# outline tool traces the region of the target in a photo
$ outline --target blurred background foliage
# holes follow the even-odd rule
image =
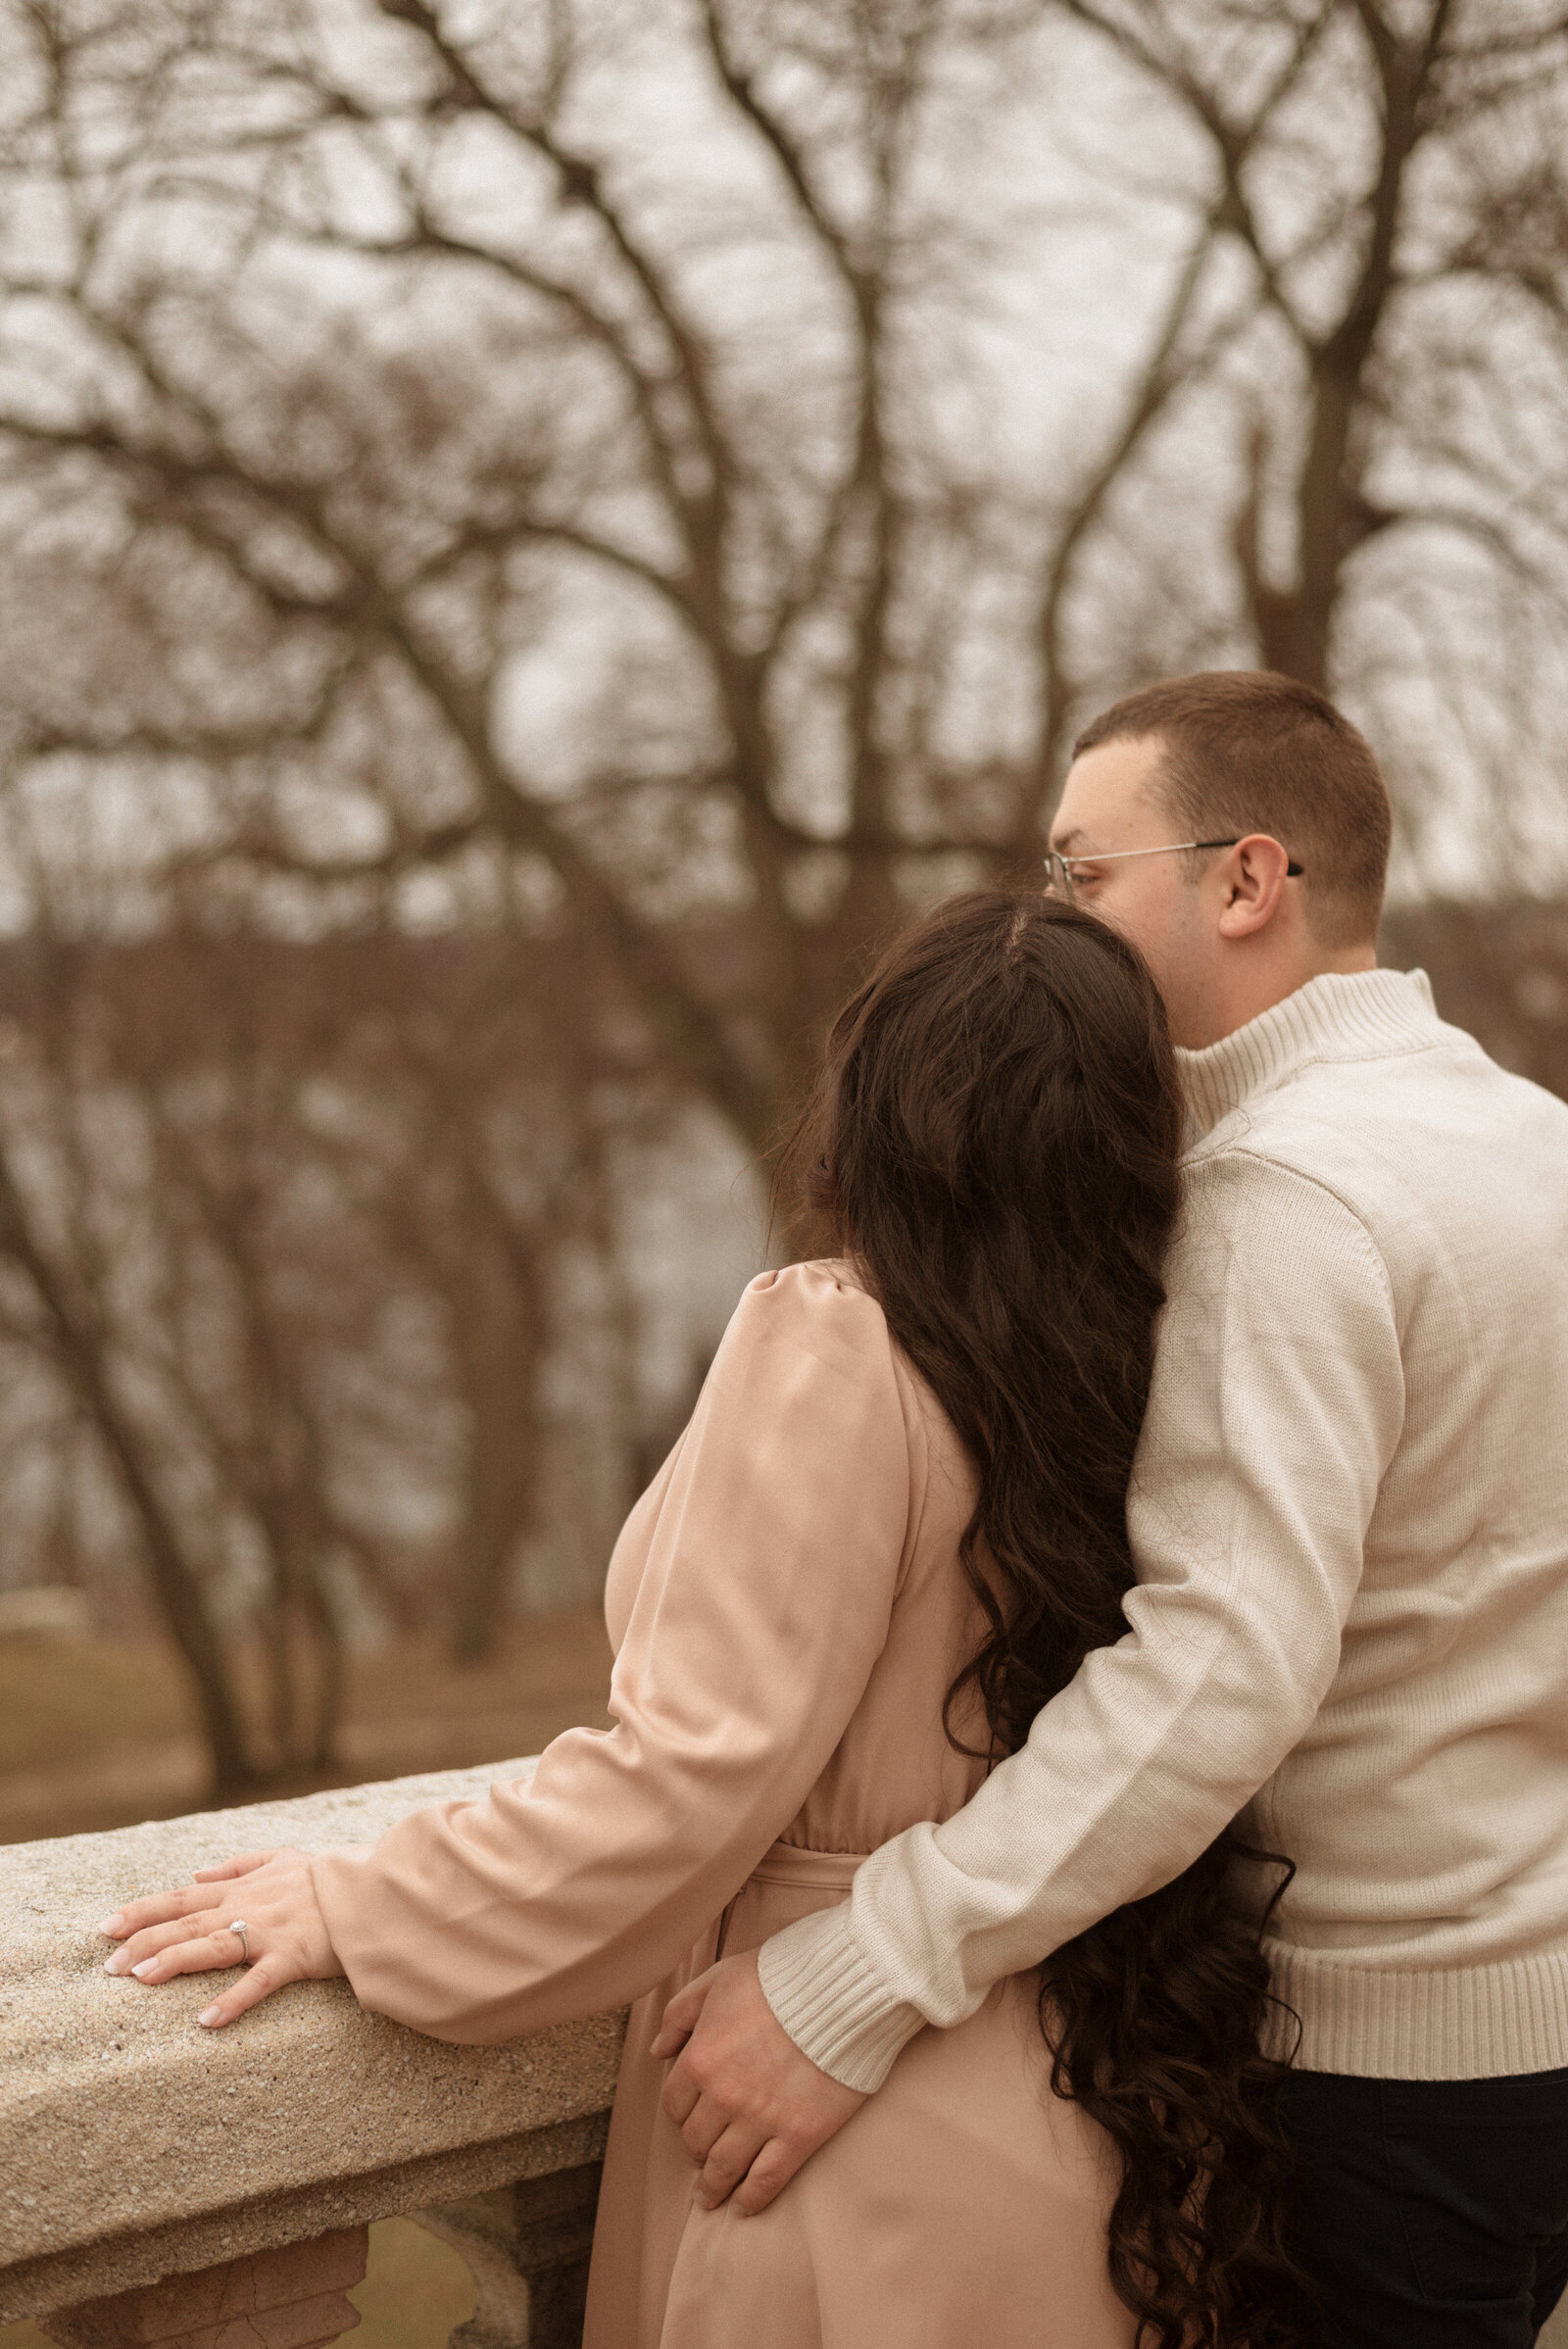
[[[593,1608],[615,1525],[680,1425],[737,1291],[766,1247],[759,1165],[837,997],[906,910],[990,875],[1034,870],[1076,727],[1115,694],[1172,670],[1265,662],[1328,688],[1373,736],[1400,813],[1388,958],[1432,969],[1443,1004],[1509,1063],[1568,1091],[1568,18],[1548,0],[0,0],[0,1835],[47,1834],[250,1789],[503,1756],[603,1712],[606,1652]]]

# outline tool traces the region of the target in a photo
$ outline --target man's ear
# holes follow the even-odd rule
[[[1218,923],[1219,935],[1238,942],[1263,931],[1279,912],[1290,860],[1286,849],[1270,835],[1254,834],[1240,840],[1226,855],[1218,875],[1223,901]]]

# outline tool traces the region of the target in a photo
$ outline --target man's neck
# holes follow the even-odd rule
[[[1308,958],[1293,956],[1272,966],[1259,963],[1226,972],[1213,989],[1188,1005],[1182,1031],[1174,1040],[1187,1049],[1200,1050],[1223,1040],[1292,996],[1315,978],[1333,974],[1352,974],[1376,969],[1376,946],[1371,941],[1330,952],[1319,952]]]

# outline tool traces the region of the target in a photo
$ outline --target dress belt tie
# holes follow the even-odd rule
[[[848,1890],[868,1852],[828,1852],[777,1841],[768,1849],[752,1874],[750,1881],[811,1886],[832,1890]]]

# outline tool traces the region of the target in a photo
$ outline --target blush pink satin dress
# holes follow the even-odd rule
[[[319,1854],[313,1872],[336,1951],[362,2003],[440,2038],[481,2044],[633,2001],[611,2131],[590,2281],[586,2349],[1132,2349],[1135,2325],[1108,2283],[1104,2227],[1116,2177],[1108,2143],[1078,2108],[1052,2095],[1030,1976],[1000,1985],[966,2025],[914,2039],[882,2088],[760,2217],[695,2208],[692,2165],[659,2102],[664,2070],[647,2055],[666,1998],[716,1956],[755,1947],[788,1921],[844,1897],[860,1857],[916,1821],[942,1821],[968,1799],[978,1773],[944,1734],[943,1697],[978,1634],[956,1548],[973,1504],[973,1476],[950,1424],[892,1341],[880,1310],[839,1266],[813,1263],[760,1277],[743,1296],[686,1433],[627,1521],[610,1566],[606,1609],[616,1653],[610,1732],[572,1731],[550,1745],[532,1781],[413,1815],[367,1851]]]

